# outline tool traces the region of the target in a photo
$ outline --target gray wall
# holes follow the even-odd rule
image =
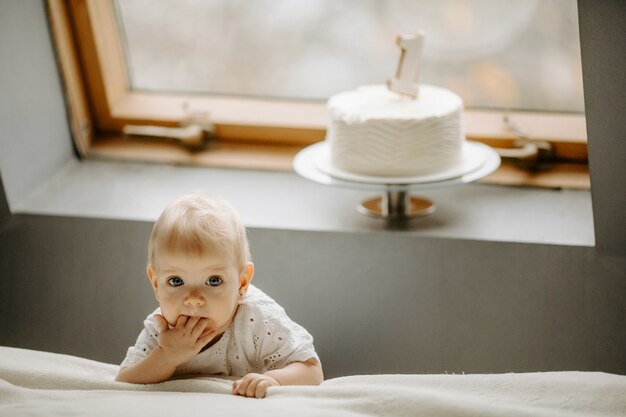
[[[602,256],[593,248],[463,241],[384,234],[327,233],[253,229],[249,231],[257,272],[254,282],[278,300],[295,320],[304,325],[314,336],[328,376],[362,373],[498,372],[564,370],[597,370],[626,373],[624,319],[626,312],[624,300],[626,259]],[[38,216],[16,215],[2,232],[0,267],[3,278],[0,288],[0,335],[4,344],[73,354],[118,363],[138,334],[143,318],[156,305],[145,274],[146,241],[152,226],[148,223]]]
[[[42,0],[2,0],[0,4],[0,170],[8,203],[12,208],[39,185],[64,166],[73,156],[72,142],[68,140],[70,134],[64,105],[60,78],[57,69]]]
[[[599,105],[587,99],[587,111],[613,112],[614,127],[597,136],[590,130],[592,162],[609,168],[593,168],[594,206],[600,248],[428,238],[404,235],[400,232],[342,233],[262,229],[249,230],[257,270],[256,283],[283,304],[290,314],[313,333],[328,376],[359,373],[492,372],[566,370],[593,370],[626,373],[626,333],[623,328],[626,315],[626,259],[623,234],[617,237],[612,230],[624,230],[624,212],[611,212],[612,198],[626,193],[624,181],[604,186],[604,176],[626,178],[626,165],[619,163],[622,137],[609,134],[625,127],[619,109]],[[126,347],[134,340],[146,311],[155,306],[144,272],[146,242],[151,225],[147,222],[17,214],[0,225],[0,344],[67,353],[115,363],[122,359]],[[0,88],[0,168],[9,202],[28,193],[43,178],[52,174],[71,153],[67,124],[40,1],[5,1],[0,3]],[[599,22],[592,19],[582,34],[583,53],[588,53],[587,37],[621,23],[612,13]],[[20,71],[4,59],[16,55],[35,68]],[[46,117],[36,118],[25,97],[39,97],[37,113]],[[604,71],[602,62],[584,71]],[[593,153],[608,146],[608,154]]]
[[[623,0],[578,0],[579,16],[587,129],[589,138],[589,155],[596,237],[596,245],[600,251],[626,256],[626,154],[626,124],[624,120],[626,108],[626,4]]]
[[[10,219],[11,215],[10,208],[9,208],[4,189],[1,176],[0,174],[0,227]]]

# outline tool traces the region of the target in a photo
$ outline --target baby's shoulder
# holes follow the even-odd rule
[[[150,329],[158,329],[158,323],[156,317],[155,319],[155,315],[159,314],[160,316],[161,312],[160,306],[151,313],[146,316],[143,323],[145,328]]]
[[[274,300],[272,298],[256,287],[250,285],[246,297],[240,304],[236,315],[238,320],[244,321],[248,323],[257,321],[259,324],[264,322],[273,321],[281,321],[286,319],[286,314],[284,309]]]

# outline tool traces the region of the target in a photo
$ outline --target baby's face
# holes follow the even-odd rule
[[[240,276],[239,268],[233,263],[216,254],[202,255],[193,255],[169,254],[165,253],[158,256],[156,268],[149,267],[148,272],[156,297],[159,302],[162,314],[170,325],[174,325],[180,315],[203,317],[210,319],[207,329],[217,330],[217,334],[223,333],[229,326],[236,311],[239,301],[242,297],[240,289],[246,290],[248,282],[244,276]]]

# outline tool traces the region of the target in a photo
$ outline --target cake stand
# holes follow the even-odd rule
[[[464,142],[461,161],[457,165],[437,174],[423,176],[403,177],[381,177],[358,175],[334,168],[330,162],[330,154],[327,142],[323,141],[309,146],[301,150],[295,157],[293,163],[296,173],[309,180],[325,185],[357,189],[377,190],[383,193],[379,196],[365,200],[356,208],[360,213],[368,216],[390,220],[403,220],[428,215],[434,212],[436,208],[435,203],[428,199],[411,195],[412,191],[459,185],[473,182],[483,178],[494,172],[500,166],[500,157],[498,153],[488,146],[477,142]]]

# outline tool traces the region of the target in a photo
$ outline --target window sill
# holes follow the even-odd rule
[[[60,171],[13,208],[18,213],[147,221],[153,222],[167,203],[183,193],[199,190],[224,197],[232,202],[248,227],[324,232],[395,233],[402,237],[427,237],[504,242],[515,242],[572,246],[594,246],[594,234],[590,191],[586,190],[556,190],[475,184],[428,190],[420,193],[436,202],[438,208],[434,214],[411,221],[404,229],[391,228],[380,220],[368,218],[357,213],[355,206],[361,201],[372,196],[371,192],[329,187],[308,181],[291,172],[181,166],[114,161],[72,160]]]
[[[111,136],[104,138],[100,138],[92,145],[87,153],[87,157],[103,160],[141,162],[150,162],[218,168],[251,169],[293,172],[292,162],[295,155],[304,146],[292,145],[276,145],[222,142],[215,142],[205,150],[191,151],[176,143],[143,139],[129,139],[117,136]],[[512,164],[506,162],[493,174],[480,182],[484,184],[539,187],[541,188],[590,190],[588,167],[586,163],[567,163],[553,164],[549,169],[533,172],[519,168]]]

